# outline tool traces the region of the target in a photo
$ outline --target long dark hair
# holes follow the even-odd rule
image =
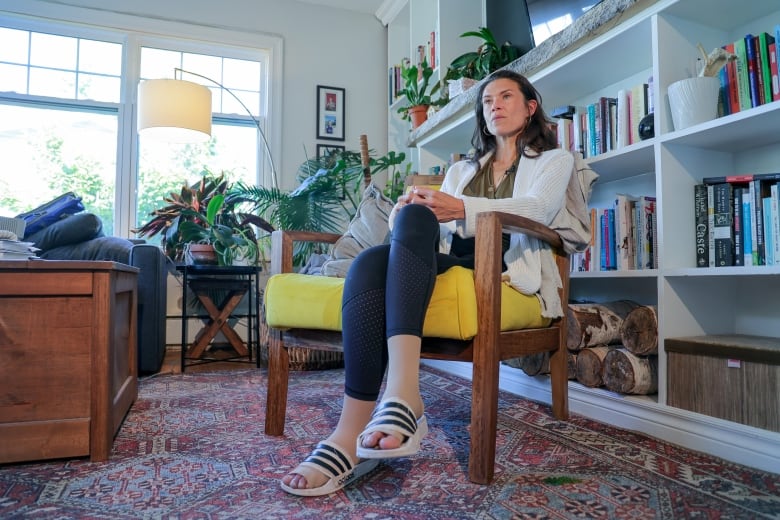
[[[476,151],[475,159],[482,157],[487,153],[496,149],[496,137],[487,132],[487,123],[483,114],[482,97],[486,87],[495,80],[503,78],[510,79],[516,83],[527,101],[533,100],[537,101],[537,107],[529,122],[517,140],[518,156],[521,154],[528,157],[532,157],[544,151],[557,148],[557,135],[552,131],[549,120],[542,106],[542,97],[526,77],[516,72],[505,69],[501,69],[492,73],[481,85],[475,102],[474,110],[476,125],[471,142]],[[527,148],[533,149],[534,155],[528,155]]]

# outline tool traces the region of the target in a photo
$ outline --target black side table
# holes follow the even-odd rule
[[[229,361],[252,362],[253,350],[257,348],[259,343],[259,311],[260,293],[259,274],[262,268],[255,266],[178,265],[177,270],[183,273],[182,333],[181,369],[183,373],[186,367],[204,363]],[[226,339],[236,355],[225,357],[215,357],[206,354],[207,349],[220,331]],[[192,344],[188,346],[188,323],[191,318],[207,319],[206,323],[198,332]],[[197,297],[207,314],[188,315],[188,298],[190,291]],[[230,319],[247,318],[247,338],[245,342],[230,324]],[[249,295],[249,304],[246,312],[238,311],[237,307],[245,295]],[[213,297],[214,293],[225,293],[224,297],[215,302]],[[259,355],[255,353],[255,363],[259,368]]]

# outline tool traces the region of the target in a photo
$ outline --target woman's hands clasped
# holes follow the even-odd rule
[[[399,208],[407,204],[417,204],[426,206],[433,211],[439,222],[446,222],[465,218],[465,213],[464,204],[461,199],[440,191],[428,188],[420,187],[413,187],[409,193],[400,196],[397,203]]]

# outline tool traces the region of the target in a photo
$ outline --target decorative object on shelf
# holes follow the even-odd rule
[[[402,115],[403,119],[412,121],[412,128],[416,128],[421,124],[427,120],[427,111],[430,106],[437,102],[432,100],[432,95],[440,88],[438,82],[431,86],[429,91],[430,78],[433,74],[433,70],[424,59],[419,66],[404,64],[402,67],[401,74],[404,84],[403,88],[399,93],[406,97],[406,104],[398,109],[398,113]]]
[[[324,140],[345,141],[345,88],[323,86],[317,85],[317,129],[316,138]]]
[[[654,129],[654,113],[652,112],[646,115],[639,121],[638,128],[639,135],[640,139],[644,140],[648,139],[653,138],[655,134]]]
[[[463,33],[459,37],[476,37],[482,40],[476,51],[463,54],[455,58],[451,63],[443,80],[447,81],[467,78],[478,81],[484,78],[492,72],[516,60],[520,55],[520,50],[508,41],[499,44],[490,29],[486,27],[481,27],[476,31],[470,31]],[[466,84],[460,86],[465,90]],[[454,97],[451,91],[450,97]]]
[[[259,121],[245,104],[234,92],[215,80],[197,73],[181,69],[174,68],[174,79],[154,79],[142,81],[138,89],[138,132],[144,134],[181,142],[203,141],[210,138],[212,119],[212,91],[206,86],[181,79],[182,74],[188,74],[205,80],[217,86],[232,96],[247,113],[258,131],[258,135],[265,151],[265,155],[270,165],[272,185],[278,186],[277,174],[269,145]]]
[[[675,130],[681,130],[716,118],[719,92],[720,88],[720,81],[717,75],[721,68],[731,61],[736,60],[736,55],[728,52],[721,48],[716,48],[708,55],[700,43],[698,47],[703,57],[703,65],[697,77],[683,79],[669,85],[668,92],[670,107]]]

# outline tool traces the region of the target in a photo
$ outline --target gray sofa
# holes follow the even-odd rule
[[[79,213],[64,218],[39,231],[25,236],[25,241],[33,242],[41,251],[37,254],[42,258],[52,260],[101,260],[118,262],[139,268],[138,285],[138,325],[137,329],[138,345],[138,364],[139,374],[152,374],[160,370],[165,354],[166,337],[167,259],[158,246],[133,240],[103,235],[100,218],[90,213]]]

